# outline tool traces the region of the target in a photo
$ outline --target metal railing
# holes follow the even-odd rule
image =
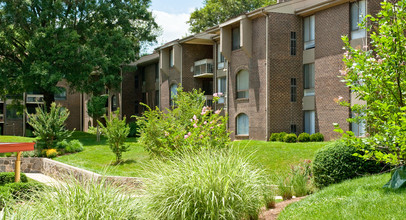
[[[204,75],[213,75],[213,60],[211,59],[204,59],[202,60],[196,61],[194,64],[194,76],[196,77]]]

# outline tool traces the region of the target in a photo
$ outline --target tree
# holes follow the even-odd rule
[[[108,143],[110,148],[116,156],[116,160],[115,164],[119,164],[121,162],[122,154],[123,152],[127,152],[129,149],[129,145],[125,144],[124,143],[130,131],[129,127],[126,123],[126,117],[124,117],[121,121],[119,117],[120,111],[118,108],[118,110],[114,112],[108,117],[104,115],[105,121],[106,119],[106,126],[104,126],[99,120],[98,122],[103,131],[103,132],[107,138]]]
[[[186,22],[190,24],[190,31],[193,33],[198,33],[203,31],[208,28],[215,26],[231,18],[264,6],[270,5],[275,3],[275,0],[205,0],[204,3],[205,7],[197,9],[192,13],[188,22]]]
[[[359,116],[349,120],[352,122],[367,121],[369,138],[361,139],[355,138],[351,131],[346,133],[347,141],[364,152],[361,156],[367,159],[373,159],[396,165],[404,165],[406,162],[406,87],[406,38],[405,34],[406,28],[406,0],[399,1],[386,1],[381,3],[382,10],[374,17],[368,15],[360,27],[366,28],[370,35],[370,46],[362,48],[354,48],[350,46],[348,37],[343,37],[347,51],[344,56],[345,69],[340,72],[344,80],[351,89],[357,95],[359,99],[365,101],[366,105],[355,105],[350,108]],[[341,104],[349,106],[351,104],[341,101]]]
[[[100,141],[100,138],[99,125],[97,122],[106,112],[106,104],[108,97],[108,96],[104,95],[106,96],[92,96],[89,100],[87,104],[87,112],[91,118],[92,118],[94,123],[96,124],[97,130],[97,141]]]
[[[150,4],[150,0],[105,0],[101,1],[89,0],[0,0],[0,86],[2,94],[16,94],[33,90],[41,92],[48,107],[54,100],[54,93],[58,92],[55,84],[65,79],[73,91],[83,92],[97,95],[102,93],[106,87],[111,88],[117,88],[121,83],[120,66],[135,59],[143,42],[150,42],[155,40],[156,36],[153,32],[158,28],[151,13],[147,10]]]

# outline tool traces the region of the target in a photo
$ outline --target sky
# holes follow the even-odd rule
[[[192,12],[197,8],[203,7],[203,0],[152,0],[151,9],[157,23],[162,29],[162,34],[157,38],[158,44],[150,46],[147,50],[148,54],[152,52],[154,48],[167,42],[180,38],[187,36],[189,34],[189,25],[185,22],[189,20],[190,14]]]

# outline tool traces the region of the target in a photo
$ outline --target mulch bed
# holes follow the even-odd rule
[[[275,208],[266,210],[267,209],[263,208],[260,215],[259,216],[259,220],[276,220],[281,211],[288,205],[291,203],[299,201],[307,196],[303,196],[305,197],[292,198],[294,199],[287,200],[277,203],[276,202]]]

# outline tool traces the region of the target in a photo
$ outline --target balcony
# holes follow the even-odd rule
[[[194,77],[199,78],[212,78],[213,76],[213,60],[211,59],[203,59],[205,60],[200,60],[195,62],[194,65]]]
[[[43,95],[37,94],[27,94],[26,99],[26,103],[29,104],[43,104],[44,102],[44,100]]]
[[[205,95],[205,101],[206,99],[205,106],[212,107],[213,107],[213,96],[211,95]]]
[[[0,114],[0,123],[4,123],[4,114]]]

